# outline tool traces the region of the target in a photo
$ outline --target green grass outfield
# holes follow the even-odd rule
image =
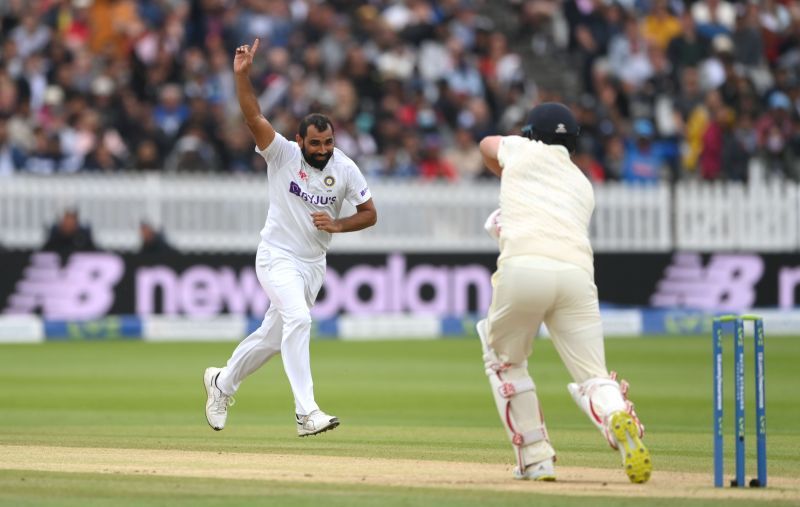
[[[541,490],[536,483],[509,481],[508,491],[402,484],[330,483],[309,474],[248,478],[214,477],[214,456],[264,458],[268,469],[270,455],[348,458],[419,460],[442,466],[459,462],[509,472],[514,458],[494,407],[483,368],[479,345],[475,338],[429,341],[356,342],[312,341],[312,362],[318,403],[343,420],[340,429],[304,440],[295,436],[292,397],[278,356],[249,379],[240,390],[224,431],[215,433],[205,424],[202,373],[206,366],[223,364],[236,344],[228,343],[74,342],[0,346],[0,454],[0,505],[17,506],[261,505],[422,506],[479,505],[675,505],[676,498],[617,496],[571,496],[567,490]],[[763,500],[759,490],[748,490],[739,496],[715,498],[711,482],[711,350],[709,338],[614,339],[606,342],[608,365],[631,383],[630,395],[644,424],[655,465],[654,482],[662,471],[706,473],[708,480],[679,499],[679,505],[752,505]],[[549,340],[537,341],[530,364],[561,468],[588,467],[613,469],[624,479],[617,456],[571,400],[566,388],[569,379]],[[800,367],[800,338],[766,338],[769,476],[794,481],[800,476],[800,406],[797,385]],[[185,476],[99,464],[93,470],[72,469],[97,449],[129,450],[197,452],[207,475]],[[755,470],[752,357],[749,345],[747,369],[748,478]],[[726,347],[726,432],[728,477],[732,468],[732,356]],[[798,505],[798,481],[792,483],[781,497],[782,486],[770,486],[770,505]],[[74,448],[74,457],[64,462],[47,458],[55,448]],[[32,466],[28,454],[39,452],[51,467]],[[626,485],[639,495],[648,485]]]

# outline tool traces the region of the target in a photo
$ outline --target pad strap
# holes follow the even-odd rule
[[[498,392],[502,398],[509,399],[521,393],[535,390],[535,385],[531,377],[524,379],[513,381],[504,381],[498,388]]]
[[[520,447],[529,445],[541,441],[548,440],[547,431],[543,428],[534,430],[524,433],[514,433],[512,440],[513,444]]]

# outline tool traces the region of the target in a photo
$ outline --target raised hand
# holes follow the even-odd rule
[[[246,45],[239,46],[235,51],[235,55],[233,69],[235,74],[248,74],[253,61],[253,58],[258,48],[260,40],[256,38],[252,46]]]

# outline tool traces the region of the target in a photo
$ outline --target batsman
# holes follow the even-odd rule
[[[594,208],[593,186],[569,157],[576,147],[580,127],[571,111],[561,103],[543,103],[530,110],[521,136],[488,136],[481,141],[480,147],[486,166],[500,178],[500,211],[492,214],[486,224],[487,231],[499,240],[500,252],[497,269],[492,278],[493,298],[486,318],[477,324],[484,355],[485,369],[499,413],[515,452],[514,478],[541,481],[555,481],[555,451],[549,439],[535,384],[528,370],[528,358],[532,353],[534,339],[542,323],[546,325],[554,345],[573,380],[568,389],[574,400],[600,431],[612,448],[619,451],[626,474],[633,483],[645,483],[653,472],[650,454],[642,441],[644,429],[627,397],[627,384],[606,369],[603,335],[588,227]]]

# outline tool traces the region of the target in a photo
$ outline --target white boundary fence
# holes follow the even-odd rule
[[[741,183],[717,184],[700,184],[696,182],[683,183],[675,190],[675,215],[676,247],[680,249],[703,250],[755,250],[764,252],[773,251],[797,251],[800,247],[800,192],[797,184],[774,180],[755,184],[745,185]]]
[[[45,241],[46,229],[68,207],[78,207],[83,221],[91,224],[97,245],[105,249],[134,250],[139,246],[138,223],[144,218],[163,228],[172,244],[186,252],[255,251],[267,208],[267,178],[248,176],[184,176],[153,173],[124,175],[18,176],[0,179],[0,244],[9,248],[37,248]],[[607,183],[596,187],[596,209],[590,232],[596,252],[695,250],[723,250],[796,251],[800,249],[800,192],[798,184],[774,181],[749,184],[682,182],[673,188],[666,184],[643,186]],[[336,235],[331,251],[368,252],[395,250],[414,252],[493,251],[497,248],[482,229],[483,221],[497,205],[499,185],[494,181],[465,184],[375,181],[371,187],[379,213],[378,225],[361,233]]]

